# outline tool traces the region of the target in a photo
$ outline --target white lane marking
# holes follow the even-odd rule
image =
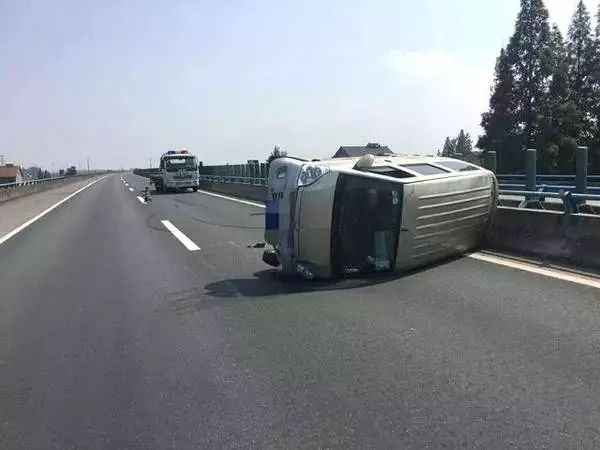
[[[125,186],[128,187],[129,187],[129,185],[126,181],[125,183]]]
[[[504,266],[553,278],[595,288],[600,289],[600,280],[554,269],[538,267],[534,265],[503,258],[496,256],[479,253],[467,254],[468,257],[479,260]]]
[[[141,202],[139,203],[146,204],[146,202],[141,196],[137,196],[137,199]]]
[[[66,197],[61,200],[48,208],[41,213],[11,231],[0,238],[0,244],[5,242],[47,214],[79,193],[103,179],[109,175],[106,175],[102,177],[89,183],[78,190],[70,194]]]
[[[211,192],[202,190],[198,190],[199,193],[216,197],[229,200],[243,204],[262,208],[266,208],[264,204],[262,204],[233,197],[231,197]]]
[[[135,190],[133,188],[129,187],[129,191],[133,192]]]
[[[196,251],[201,249],[190,239],[169,221],[167,220],[161,220],[161,222],[180,242],[190,251]]]

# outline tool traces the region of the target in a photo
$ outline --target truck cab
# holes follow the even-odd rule
[[[177,151],[169,151],[160,156],[159,173],[151,178],[151,182],[155,185],[157,192],[166,192],[172,190],[184,190],[190,188],[195,192],[199,189],[199,177],[198,162],[197,158],[185,149]]]

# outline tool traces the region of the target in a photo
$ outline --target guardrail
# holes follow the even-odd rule
[[[539,190],[535,191],[510,189],[512,190],[499,189],[499,196],[519,196],[524,197],[518,207],[532,209],[545,209],[543,204],[546,198],[554,198],[562,200],[563,210],[565,214],[571,214],[580,213],[587,206],[585,201],[596,201],[600,202],[600,194],[587,194],[575,193],[569,190],[562,190],[555,192]],[[503,200],[499,198],[499,204]]]
[[[532,191],[521,189],[504,189],[500,185],[499,195],[521,196],[526,199],[518,206],[523,208],[544,209],[543,203],[546,198],[556,198],[562,200],[563,207],[565,214],[570,214],[579,213],[585,206],[585,201],[600,201],[600,194],[590,193],[583,194],[572,192],[575,188],[564,186],[570,189],[561,189],[555,192],[545,190],[546,186],[540,186],[540,190]],[[215,183],[234,183],[261,186],[267,186],[267,178],[244,177],[232,176],[206,175],[200,175],[200,180]],[[503,199],[499,199],[500,204]]]
[[[0,189],[11,189],[40,184],[48,183],[57,181],[67,179],[83,176],[88,176],[88,174],[79,174],[77,175],[67,176],[47,178],[43,179],[33,180],[28,180],[20,182],[8,183],[0,184]]]
[[[200,175],[200,180],[202,181],[222,183],[234,183],[256,185],[262,186],[266,186],[268,179],[266,178],[247,177],[241,176],[232,176],[210,175]]]
[[[35,180],[27,180],[20,182],[0,184],[0,203],[48,190],[62,185],[81,180],[98,175],[108,173],[111,171],[94,171],[96,172],[82,173],[75,175],[57,177]]]

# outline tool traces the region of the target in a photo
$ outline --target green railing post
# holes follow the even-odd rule
[[[495,173],[497,172],[497,155],[495,151],[489,151],[485,153],[484,158],[484,164],[485,168]]]
[[[576,192],[583,194],[587,193],[588,164],[588,147],[583,146],[579,146],[576,151],[576,181],[575,179]]]
[[[536,182],[537,166],[536,153],[536,149],[527,149],[526,152],[525,168],[526,170],[526,190],[530,191],[534,191],[537,189]]]

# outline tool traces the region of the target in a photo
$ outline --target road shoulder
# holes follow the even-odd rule
[[[102,177],[98,177],[90,178],[60,186],[53,189],[12,200],[4,203],[0,203],[0,238],[38,215],[53,205],[87,185]]]

